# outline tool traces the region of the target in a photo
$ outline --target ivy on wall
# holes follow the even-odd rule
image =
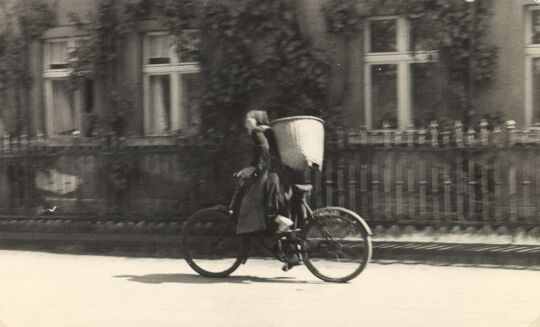
[[[274,117],[295,114],[310,114],[328,118],[334,114],[333,109],[343,104],[329,100],[329,55],[316,48],[301,27],[297,1],[277,0],[238,0],[231,4],[218,0],[208,0],[205,4],[195,0],[133,0],[122,2],[110,0],[99,0],[95,13],[82,19],[76,15],[71,18],[86,34],[79,47],[71,52],[72,84],[75,87],[88,80],[101,80],[104,85],[108,117],[102,117],[101,126],[106,131],[122,135],[126,133],[127,120],[134,105],[126,90],[117,89],[117,71],[121,49],[128,35],[136,30],[137,22],[157,13],[168,30],[178,38],[177,49],[182,56],[188,55],[201,63],[203,82],[201,103],[206,130],[224,131],[237,129],[243,113],[251,108],[264,108]],[[439,52],[439,61],[444,64],[453,98],[457,100],[453,111],[467,116],[465,101],[468,87],[467,72],[473,70],[475,85],[480,87],[492,79],[495,66],[496,49],[486,42],[487,23],[490,17],[490,1],[477,1],[474,28],[469,4],[458,0],[328,0],[322,11],[329,32],[343,38],[346,52],[352,38],[360,32],[366,16],[405,15],[416,22],[411,47],[420,39]],[[9,22],[0,27],[0,89],[2,108],[25,106],[23,97],[9,99],[8,86],[29,84],[30,76],[26,60],[19,60],[22,54],[28,55],[29,42],[54,24],[54,12],[45,0],[31,0],[29,6],[22,10],[5,7],[10,1],[1,2],[2,12],[16,18],[17,27]],[[345,55],[344,86],[340,99],[346,98],[350,62]],[[2,110],[2,115],[15,114],[21,122],[20,110]],[[193,35],[195,29],[201,35]]]
[[[413,28],[410,48],[415,50],[417,43],[422,42],[422,47],[439,51],[439,62],[443,64],[443,69],[446,73],[447,90],[452,93],[446,96],[455,101],[450,109],[454,116],[450,117],[444,117],[439,113],[440,119],[461,119],[473,125],[478,119],[473,112],[468,111],[467,98],[472,96],[467,93],[470,88],[468,76],[472,72],[474,87],[481,87],[490,82],[493,78],[496,65],[496,48],[488,42],[486,37],[488,30],[488,23],[491,16],[491,0],[477,1],[473,4],[460,0],[329,0],[323,8],[323,12],[327,25],[327,30],[331,33],[346,38],[362,30],[364,19],[373,16],[405,15],[413,24]],[[492,120],[501,119],[495,115]]]
[[[38,0],[33,0],[25,4],[15,0],[0,1],[0,120],[3,128],[2,132],[13,136],[29,133],[28,128],[29,122],[29,92],[31,80],[30,59],[29,55],[31,43],[37,38],[48,28],[53,26],[56,18],[54,11],[48,4]]]
[[[203,131],[225,132],[236,127],[243,113],[252,108],[265,108],[275,117],[286,114],[311,114],[324,116],[328,64],[323,52],[313,47],[310,40],[300,31],[295,5],[287,0],[241,0],[230,6],[221,1],[210,1],[203,6],[197,1],[189,0],[129,1],[123,6],[114,6],[112,0],[100,0],[97,13],[90,23],[80,21],[77,17],[73,17],[86,31],[87,39],[72,57],[72,74],[74,85],[83,80],[103,76],[114,71],[118,46],[136,25],[137,21],[157,11],[163,19],[164,26],[178,39],[178,53],[200,62],[204,81],[201,96],[202,117],[206,127]],[[111,78],[111,86],[115,84]]]
[[[235,6],[228,7],[220,1],[210,2],[204,10],[205,14],[202,18],[202,28],[209,42],[214,45],[202,50],[207,52],[202,63],[207,85],[204,95],[205,101],[203,105],[210,114],[210,121],[222,121],[218,117],[229,117],[235,121],[241,121],[240,116],[247,110],[254,108],[266,108],[273,117],[289,114],[310,114],[325,117],[325,105],[327,85],[328,62],[323,52],[313,46],[310,39],[302,33],[299,23],[298,12],[294,2],[282,0],[243,0],[237,2]]]
[[[105,114],[100,117],[94,112],[87,114],[87,125],[86,136],[96,133],[103,134],[112,133],[118,136],[127,134],[128,118],[133,110],[134,100],[129,94],[131,90],[126,90],[119,88],[119,67],[121,59],[120,51],[132,29],[133,23],[139,16],[144,15],[139,6],[119,6],[115,0],[100,0],[97,4],[95,12],[88,15],[83,21],[78,14],[71,13],[71,19],[83,32],[83,36],[79,41],[78,46],[70,51],[70,58],[69,63],[71,70],[69,84],[74,88],[81,87],[86,81],[97,81],[103,84],[105,92],[104,96]]]

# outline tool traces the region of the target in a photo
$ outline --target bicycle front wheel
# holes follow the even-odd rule
[[[245,249],[243,238],[236,235],[235,231],[234,220],[223,210],[216,208],[199,210],[195,213],[185,222],[182,233],[182,242],[184,253],[184,257],[191,268],[201,275],[207,277],[225,277],[229,275],[237,269],[244,259]]]
[[[360,216],[349,210],[337,207],[325,207],[313,212],[314,219],[305,227],[303,235],[302,252],[305,265],[316,277],[328,282],[346,282],[358,276],[364,269],[371,258],[372,250],[369,227],[365,224]]]

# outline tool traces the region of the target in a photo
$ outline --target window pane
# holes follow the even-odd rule
[[[383,123],[385,122],[389,123],[391,128],[397,128],[397,65],[393,64],[389,65],[371,65],[371,88],[373,123],[373,128],[377,129],[383,127]]]
[[[50,108],[52,113],[53,125],[54,130],[51,132],[55,135],[70,135],[77,134],[80,129],[80,116],[79,109],[76,104],[74,92],[68,88],[66,80],[52,80],[52,100],[53,108]]]
[[[391,20],[378,20],[370,21],[370,52],[397,52],[397,20],[393,19]]]
[[[440,108],[440,91],[438,81],[438,67],[436,63],[417,63],[411,65],[412,83],[412,108],[414,125],[418,127],[426,127],[433,120],[437,120],[441,118],[437,116],[437,109]]]
[[[168,35],[148,35],[148,47],[147,51],[148,55],[147,64],[165,64],[170,63],[170,39]]]
[[[68,41],[55,41],[46,43],[47,48],[46,50],[48,54],[48,61],[46,64],[46,68],[51,69],[63,69],[67,67],[68,51]]]
[[[179,107],[183,110],[184,114],[185,127],[193,127],[199,124],[199,111],[200,89],[201,91],[200,82],[200,74],[194,73],[188,74],[181,74],[181,84],[182,90],[180,99],[181,103]]]
[[[532,16],[532,43],[536,44],[540,44],[540,10],[534,10],[531,12]]]
[[[533,58],[533,79],[532,83],[533,83],[532,87],[533,93],[533,123],[540,122],[540,58]]]
[[[171,107],[170,84],[170,75],[150,75],[150,133],[160,134],[171,130]]]

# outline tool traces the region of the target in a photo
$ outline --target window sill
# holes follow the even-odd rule
[[[56,147],[81,146],[98,146],[100,142],[99,143],[99,139],[92,137],[70,136],[50,136],[45,139],[42,142],[45,146]]]

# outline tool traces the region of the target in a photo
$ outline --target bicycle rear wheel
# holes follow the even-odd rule
[[[236,235],[235,231],[234,220],[223,210],[216,208],[210,208],[198,211],[191,216],[184,224],[182,234],[182,242],[184,253],[184,257],[191,268],[201,275],[207,277],[225,277],[229,275],[237,269],[244,259],[245,249],[243,238]]]
[[[302,253],[305,265],[316,277],[328,282],[346,282],[356,277],[363,271],[367,264],[371,260],[372,250],[369,227],[365,224],[360,216],[349,210],[337,207],[329,207],[319,209],[313,212],[314,220],[305,227],[303,232]]]

